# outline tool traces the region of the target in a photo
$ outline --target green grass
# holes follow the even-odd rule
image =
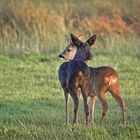
[[[106,97],[109,105],[109,111],[102,125],[99,124],[102,110],[101,106],[98,100],[97,100],[95,108],[95,123],[94,127],[89,124],[86,128],[84,124],[84,110],[82,96],[80,99],[80,105],[79,112],[80,122],[77,127],[72,125],[73,109],[73,103],[70,99],[70,126],[65,126],[65,105],[63,93],[59,83],[57,70],[64,61],[58,59],[58,54],[64,47],[64,34],[71,32],[76,33],[71,28],[64,31],[60,28],[53,26],[53,28],[49,29],[49,39],[44,41],[40,35],[35,39],[32,31],[28,36],[22,29],[19,29],[20,34],[19,38],[14,37],[12,38],[5,38],[0,32],[0,109],[0,140],[4,139],[9,140],[21,139],[52,140],[63,140],[71,139],[69,140],[77,139],[90,140],[110,139],[127,140],[140,139],[140,82],[140,42],[139,37],[134,34],[129,35],[124,38],[120,34],[120,38],[116,40],[110,37],[99,38],[98,32],[94,52],[94,60],[88,62],[89,65],[95,67],[103,65],[108,65],[114,67],[119,73],[121,81],[121,89],[124,101],[126,102],[126,107],[127,121],[126,128],[122,127],[121,109],[109,93]],[[75,1],[75,0],[68,1],[62,0],[53,0],[49,1],[43,0],[31,0],[37,4],[42,3],[47,4],[49,12],[54,10],[58,14],[62,12],[65,14],[73,12],[87,11],[92,14],[97,14],[97,9],[96,5],[97,1],[93,0],[82,1],[80,0]],[[128,0],[117,0],[115,3],[123,8],[125,12],[130,13],[130,17],[135,10],[137,9],[139,4],[138,0],[133,0],[133,2],[128,2]],[[1,0],[0,5],[1,11],[9,8],[12,0]],[[13,0],[16,4],[20,4],[22,0]],[[87,33],[83,33],[84,37],[89,37]],[[111,1],[114,2],[113,0],[106,0],[105,2]]]
[[[80,117],[80,124],[76,127],[72,126],[73,107],[73,103],[70,99],[70,106],[71,110],[70,113],[71,125],[67,127],[65,125],[65,105],[63,93],[58,80],[58,76],[57,71],[60,65],[64,61],[58,59],[58,52],[48,54],[40,55],[8,56],[0,55],[0,126],[0,139],[39,139],[60,139],[64,140],[69,139],[116,139],[140,139],[140,103],[139,105],[140,97],[140,77],[139,79],[140,73],[140,53],[139,39],[131,41],[133,42],[128,42],[121,40],[117,45],[112,42],[107,42],[109,47],[105,48],[98,48],[94,49],[94,61],[88,62],[90,66],[96,67],[102,65],[109,65],[115,68],[119,73],[121,80],[121,90],[125,101],[127,105],[126,111],[127,117],[127,123],[126,128],[123,128],[121,122],[121,111],[115,100],[111,96],[110,94],[107,94],[107,98],[109,105],[109,111],[103,124],[99,126],[99,122],[102,110],[101,106],[98,100],[97,101],[95,109],[95,126],[93,127],[89,124],[86,128],[84,125],[84,113],[82,97],[81,96],[80,103],[79,113]]]

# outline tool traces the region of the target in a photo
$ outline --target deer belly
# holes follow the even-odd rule
[[[90,91],[89,95],[92,96],[96,96],[97,95],[96,90],[96,86],[94,82],[96,82],[91,80],[90,79],[89,91]]]

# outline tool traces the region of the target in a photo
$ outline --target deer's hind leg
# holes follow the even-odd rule
[[[116,84],[112,85],[109,90],[112,95],[116,100],[119,104],[121,108],[122,112],[122,119],[124,120],[122,120],[124,127],[126,124],[126,113],[125,104],[123,100],[120,92],[119,85],[117,82]]]
[[[108,110],[108,106],[107,102],[105,98],[105,94],[106,90],[103,88],[96,88],[96,95],[97,95],[99,100],[101,104],[103,109],[102,114],[100,121],[100,123],[102,123],[104,118],[105,118],[106,114]]]
[[[91,105],[90,112],[91,120],[91,124],[94,125],[94,112],[96,99],[96,96],[91,96]]]
[[[98,97],[102,105],[103,110],[102,115],[100,121],[100,123],[102,123],[104,118],[105,117],[108,110],[108,106],[107,102],[105,98],[105,94],[103,93],[99,93],[101,94],[103,94]]]

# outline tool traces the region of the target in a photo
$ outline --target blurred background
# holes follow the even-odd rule
[[[140,30],[140,0],[85,0],[87,1],[81,0],[1,0],[0,3],[0,53],[6,55],[36,54],[55,52],[61,50],[66,46],[64,46],[65,40],[65,34],[73,33],[76,35],[82,34],[86,39],[93,34],[97,34],[97,40],[96,47],[106,47],[109,45],[113,46],[117,43],[122,47],[126,47],[129,45],[139,44]]]

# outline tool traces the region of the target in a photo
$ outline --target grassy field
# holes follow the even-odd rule
[[[107,94],[107,98],[109,105],[109,111],[103,125],[99,125],[99,121],[102,109],[99,101],[96,102],[95,117],[95,125],[93,128],[89,123],[88,127],[84,127],[84,116],[83,101],[81,97],[80,102],[80,107],[79,111],[80,117],[80,121],[79,126],[75,127],[71,125],[67,127],[65,125],[65,104],[62,90],[59,84],[57,71],[59,66],[63,61],[58,59],[58,52],[45,55],[34,55],[12,56],[0,56],[0,126],[0,139],[48,139],[98,139],[96,140],[103,139],[140,139],[140,103],[139,105],[140,97],[140,77],[140,53],[139,39],[133,39],[132,42],[123,43],[123,41],[117,44],[109,43],[109,47],[105,48],[98,48],[93,50],[95,55],[93,61],[89,62],[89,65],[95,67],[101,65],[108,65],[114,67],[119,73],[121,80],[121,89],[126,105],[127,123],[126,128],[123,128],[121,124],[121,111],[115,100],[110,96],[112,95]],[[73,103],[71,99],[71,123],[72,125],[73,107]],[[120,46],[124,44],[124,47]],[[132,44],[135,42],[135,45]]]
[[[17,139],[38,140],[64,140],[95,139],[99,140],[103,139],[134,140],[140,139],[140,85],[140,25],[140,11],[139,9],[140,1],[136,0],[131,1],[125,0],[102,0],[98,1],[94,0],[87,0],[86,2],[81,0],[59,0],[49,0],[51,1],[43,0],[11,0],[1,0],[0,3],[0,84],[0,140],[13,140]],[[59,52],[66,46],[65,35],[71,32],[77,35],[82,34],[86,39],[93,34],[97,34],[97,40],[93,49],[94,56],[94,60],[88,62],[89,65],[95,67],[105,65],[114,67],[119,73],[121,81],[121,89],[124,101],[126,102],[126,107],[127,121],[126,128],[122,127],[121,111],[115,100],[108,93],[106,97],[109,104],[109,111],[103,124],[99,125],[102,109],[98,99],[95,108],[95,126],[88,125],[86,128],[84,122],[84,110],[82,96],[80,99],[80,106],[79,110],[80,122],[78,126],[76,127],[72,125],[73,109],[73,103],[70,99],[70,117],[71,121],[70,126],[66,127],[65,122],[65,105],[63,93],[58,80],[58,68],[64,61],[59,59],[58,56]]]

